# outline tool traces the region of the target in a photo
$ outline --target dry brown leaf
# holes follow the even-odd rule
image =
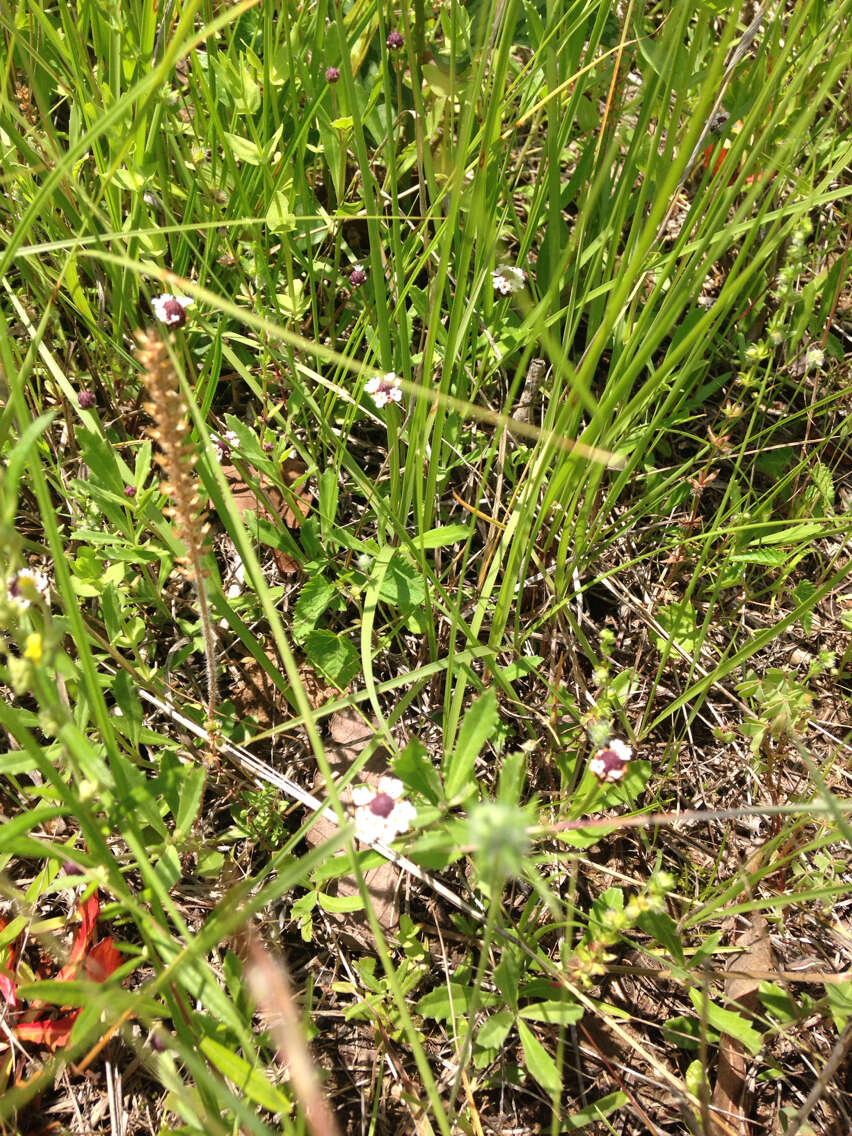
[[[226,668],[231,681],[229,694],[230,698],[240,716],[250,716],[256,719],[261,730],[269,729],[275,723],[275,707],[284,699],[275,684],[260,664],[251,655],[228,663]],[[267,654],[271,662],[275,665],[275,655],[268,650]]]
[[[239,470],[233,464],[222,464],[222,471],[228,483],[229,489],[241,518],[249,510],[255,511],[257,515],[270,519],[270,513],[262,497],[266,498],[283,524],[288,527],[297,527],[303,517],[297,520],[283,493],[274,485],[264,486],[264,479],[260,476],[259,481],[262,494],[260,498],[244,480]],[[281,549],[273,549],[273,556],[280,571],[286,575],[292,575],[299,571],[300,565],[295,559]],[[297,506],[306,516],[310,507],[311,495],[303,489],[296,499]],[[284,470],[285,479],[289,485],[297,479],[298,474]],[[306,469],[303,463],[298,463],[304,473]],[[284,466],[292,464],[288,461]]]
[[[731,1035],[724,1034],[720,1036],[717,1076],[712,1098],[714,1136],[749,1136],[750,1128],[747,1116],[746,1097],[747,1058],[744,1045]],[[741,1014],[751,1015],[756,1010],[758,990],[761,978],[750,975],[763,975],[776,969],[767,921],[755,911],[751,916],[750,925],[737,942],[742,953],[732,956],[727,965],[728,971],[745,972],[730,975],[725,984],[726,1004]]]
[[[356,711],[346,710],[333,714],[329,723],[331,739],[324,747],[334,779],[342,778],[374,735],[374,729]],[[365,873],[365,882],[373,910],[384,933],[393,934],[397,930],[399,913],[398,894],[399,869],[392,862],[386,861],[377,867]],[[371,948],[372,936],[365,911],[341,914],[327,914],[327,918],[338,925],[344,935],[362,947]],[[389,771],[390,753],[380,746],[371,756],[359,773],[358,782],[376,787],[381,777]],[[315,846],[328,839],[336,829],[335,821],[323,814],[312,827],[307,836],[308,844]],[[342,898],[360,894],[355,876],[348,875],[328,884],[328,892]],[[351,785],[340,793],[345,806],[351,804]],[[321,793],[325,785],[319,773],[314,784]]]

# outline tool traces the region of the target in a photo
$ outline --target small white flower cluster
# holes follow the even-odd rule
[[[618,739],[611,739],[608,744],[597,751],[589,764],[589,768],[601,783],[614,783],[620,781],[624,776],[628,765],[632,759],[633,753],[631,748]]]
[[[36,569],[25,568],[18,572],[7,581],[7,596],[9,603],[21,610],[29,608],[32,602],[38,597],[46,600],[49,589],[49,582],[47,576],[42,572]]]
[[[493,288],[500,294],[506,296],[522,290],[526,282],[526,273],[520,268],[501,264],[492,274]]]
[[[220,461],[226,461],[230,459],[232,448],[239,449],[239,439],[236,433],[231,430],[227,430],[222,436],[212,431],[210,434],[211,441],[215,444],[219,452]]]
[[[152,307],[155,317],[168,326],[182,327],[186,322],[186,310],[194,304],[194,300],[188,297],[176,296],[166,293],[152,298]]]
[[[377,789],[366,786],[356,787],[351,794],[355,808],[355,832],[358,839],[366,843],[381,841],[388,843],[407,830],[416,816],[416,809],[410,802],[402,800],[404,789],[402,782],[390,776],[382,776]]]
[[[389,372],[383,376],[377,376],[369,380],[364,387],[365,392],[371,396],[377,408],[382,409],[391,401],[398,403],[402,402],[402,392],[400,388],[400,379],[393,372]]]

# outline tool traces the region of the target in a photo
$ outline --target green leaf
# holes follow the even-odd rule
[[[410,791],[420,794],[435,805],[440,800],[442,793],[440,779],[429,757],[425,747],[417,738],[412,738],[398,758],[393,763],[394,772]]]
[[[31,450],[43,432],[47,429],[57,412],[52,411],[38,417],[25,428],[8,456],[8,460],[4,471],[4,483],[3,487],[5,499],[3,520],[6,525],[12,525],[17,505],[17,486]]]
[[[249,1062],[212,1037],[203,1037],[199,1045],[199,1049],[223,1075],[233,1083],[238,1091],[242,1093],[255,1104],[274,1113],[290,1114],[292,1102],[277,1088],[270,1083],[260,1069],[252,1066]]]
[[[460,794],[469,792],[474,786],[474,769],[476,760],[486,741],[495,731],[499,722],[496,691],[490,687],[469,707],[459,730],[455,749],[446,761],[444,772],[447,799],[453,800]]]
[[[423,578],[419,570],[395,554],[389,563],[379,590],[379,599],[397,607],[402,611],[407,611],[423,604],[427,595]]]
[[[232,133],[224,132],[225,138],[235,159],[257,167],[262,163],[263,153],[255,142]]]
[[[700,646],[700,631],[694,607],[687,601],[677,604],[662,605],[657,611],[656,615],[661,628],[674,643],[690,657],[696,653]],[[670,649],[666,637],[654,636],[656,644],[661,652]]]
[[[839,1033],[845,1028],[847,1022],[852,1014],[852,980],[840,983],[830,983],[826,985],[826,994],[834,1023]]]
[[[523,1007],[520,1011],[520,1015],[523,1019],[555,1024],[571,1024],[579,1021],[585,1012],[583,1006],[566,998],[567,999],[542,1001]]]
[[[364,905],[360,894],[351,896],[332,896],[325,893],[319,892],[318,897],[319,905],[325,910],[332,913],[346,913],[359,911],[363,910]]]
[[[442,548],[466,540],[469,535],[469,528],[463,525],[458,524],[439,527],[414,537],[413,542],[416,546],[424,550]]]
[[[548,1092],[555,1095],[562,1092],[562,1084],[555,1061],[522,1020],[517,1022],[527,1070],[540,1085]]]
[[[615,1091],[590,1104],[578,1112],[562,1117],[566,1128],[562,1130],[578,1131],[604,1119],[612,1113],[628,1104],[629,1099],[626,1093],[619,1091]]]
[[[451,983],[448,985],[437,987],[422,997],[416,1004],[416,1010],[421,1016],[440,1021],[450,1021],[454,1016],[465,1016],[474,1003],[474,988],[456,983]],[[481,990],[478,1004],[483,1008],[496,1004],[499,996]]]
[[[505,944],[501,960],[495,971],[495,982],[504,1000],[513,1010],[517,1012],[519,985],[521,974],[521,964],[515,949],[511,944]]]
[[[723,1008],[706,999],[706,1017],[710,1025],[721,1034],[727,1034],[743,1044],[754,1057],[760,1052],[763,1044],[762,1035],[738,1012]],[[688,993],[698,1013],[701,1014],[705,1001],[705,994],[701,989],[693,988]]]
[[[480,1028],[477,1035],[477,1043],[485,1048],[496,1049],[502,1047],[504,1041],[515,1022],[515,1015],[510,1011],[500,1011],[489,1017]]]
[[[340,689],[344,689],[360,670],[360,661],[358,651],[345,634],[338,634],[329,630],[315,630],[308,635],[305,642],[305,652],[311,664]]]
[[[284,190],[278,190],[272,197],[267,211],[265,220],[270,231],[277,233],[290,232],[296,228],[295,218],[291,208],[290,197]]]
[[[176,818],[175,841],[180,844],[188,837],[200,811],[206,778],[206,770],[204,766],[182,767],[183,776],[180,783],[178,808]]]
[[[336,587],[322,575],[317,575],[310,578],[301,590],[294,609],[292,634],[294,641],[301,644],[315,628],[319,619],[336,595]]]
[[[816,593],[816,588],[810,580],[802,579],[797,584],[793,591],[796,600],[797,606],[806,604]],[[801,614],[799,618],[803,631],[809,635],[811,631],[813,615],[812,610],[804,610]]]

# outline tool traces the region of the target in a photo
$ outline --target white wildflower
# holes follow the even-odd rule
[[[194,300],[187,297],[173,295],[166,293],[152,298],[152,307],[155,317],[168,326],[180,327],[186,323],[186,310],[194,304]]]
[[[385,776],[380,779],[377,790],[367,786],[356,787],[351,794],[355,807],[355,822],[356,838],[368,844],[379,840],[389,844],[400,834],[406,831],[416,816],[416,809],[407,801],[402,800],[404,789],[402,782],[390,776]]]
[[[381,376],[377,376],[369,380],[364,387],[365,392],[371,396],[377,408],[382,409],[391,401],[398,403],[402,402],[402,392],[400,388],[400,380],[393,371]]]
[[[521,268],[501,264],[492,274],[493,288],[502,295],[509,295],[523,289],[526,282],[526,273]]]
[[[597,751],[589,764],[590,771],[603,783],[612,783],[620,781],[624,775],[633,755],[633,749],[618,739],[611,739],[608,744]]]
[[[36,598],[47,599],[49,584],[47,576],[42,572],[36,569],[25,568],[14,575],[7,582],[7,596],[10,603],[22,610],[27,609]]]

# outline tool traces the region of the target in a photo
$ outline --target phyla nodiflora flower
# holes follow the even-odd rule
[[[591,771],[601,783],[614,783],[622,780],[633,755],[633,749],[618,739],[611,739],[607,745],[597,750],[589,765]]]
[[[402,402],[402,392],[400,388],[400,379],[393,371],[381,376],[377,376],[369,380],[364,387],[365,392],[371,396],[377,408],[382,409],[391,401],[398,403]]]
[[[526,282],[526,274],[523,269],[514,266],[500,265],[492,274],[493,289],[502,295],[509,295],[522,290]]]
[[[382,776],[376,789],[366,786],[356,787],[351,794],[355,808],[355,830],[357,839],[367,843],[378,841],[389,843],[408,829],[416,814],[416,810],[410,802],[403,800],[404,788],[402,782],[390,776]]]

